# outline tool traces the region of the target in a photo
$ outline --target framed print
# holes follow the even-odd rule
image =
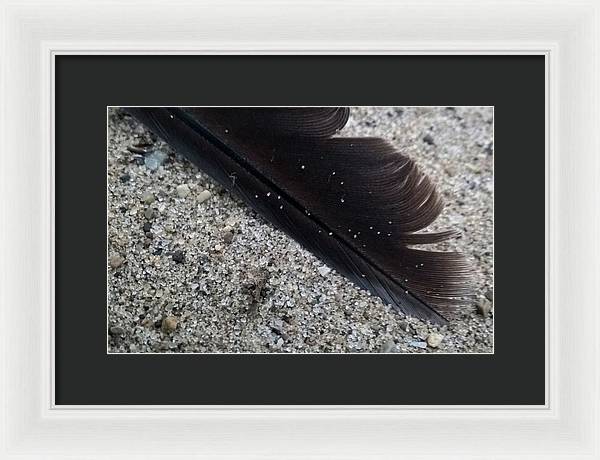
[[[597,278],[597,161],[599,11],[595,2],[507,5],[484,1],[451,8],[442,2],[367,5],[361,2],[275,5],[264,3],[104,4],[65,2],[58,5],[2,4],[2,259],[2,458],[129,458],[133,456],[253,458],[600,458],[597,320],[594,290]]]
[[[543,232],[542,193],[543,173],[536,164],[544,149],[544,56],[131,56],[55,56],[57,113],[57,239],[60,249],[57,276],[56,404],[299,404],[543,404],[545,400],[544,330],[541,274],[529,276],[530,266],[503,268],[523,252],[542,252],[542,244],[527,244],[503,224],[509,215],[523,226]],[[484,315],[474,304],[486,298],[494,282],[520,292],[530,308],[524,313],[517,302],[506,309],[519,309],[520,323],[503,326],[510,316]],[[449,65],[455,66],[454,105],[431,106],[445,91],[416,90],[416,81],[443,71]],[[252,68],[252,81],[224,93],[196,91],[195,77],[186,89],[179,75],[197,75],[209,67],[213,77],[203,76],[203,84],[215,88],[228,78]],[[499,128],[514,135],[502,143],[530,152],[515,172],[511,156],[493,157],[493,135]],[[144,74],[155,68],[156,79],[106,85],[109,76],[132,72]],[[84,141],[104,148],[86,159],[90,174],[79,174],[79,146]],[[498,177],[539,184],[539,192],[520,202],[519,191]],[[72,128],[103,103],[102,129]],[[226,369],[255,374],[242,390]],[[143,381],[164,377],[165,394],[158,396]],[[328,76],[328,85],[303,84],[304,73]],[[180,89],[150,100],[146,96],[158,84]],[[446,378],[441,388],[436,377],[438,366],[455,369],[456,377]],[[532,339],[525,354],[513,334],[528,334]],[[381,379],[402,382],[403,391],[379,386]],[[518,105],[521,112],[501,121],[496,115]],[[281,393],[268,384],[274,371],[279,374]],[[503,380],[502,376],[518,368],[522,379]],[[83,330],[77,323],[88,320],[103,327]],[[475,390],[467,384],[477,374],[482,385]],[[438,361],[437,365],[413,357],[425,354]],[[513,198],[494,201],[495,189]],[[97,253],[82,260],[80,246]],[[301,106],[318,95],[321,106]],[[90,309],[80,309],[79,298],[89,298]],[[472,90],[485,74],[485,89]],[[123,377],[117,387],[110,376],[117,372]],[[403,68],[414,69],[411,77],[400,77]],[[520,91],[507,82],[519,76]],[[172,375],[189,375],[185,382],[170,379]],[[96,90],[92,99],[86,89],[92,81]],[[172,370],[154,377],[155,367]],[[307,375],[320,376],[307,388]],[[351,103],[358,99],[371,101],[369,106]],[[532,211],[531,200],[540,203],[539,212]],[[354,87],[366,85],[357,98]],[[281,132],[300,129],[300,135]],[[118,107],[105,100],[120,100]]]

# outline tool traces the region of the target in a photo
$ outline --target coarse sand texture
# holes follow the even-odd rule
[[[493,353],[493,107],[352,107],[349,122],[342,132],[343,136],[372,136],[384,138],[415,160],[421,169],[434,180],[446,204],[443,213],[429,230],[454,228],[461,232],[461,237],[433,246],[437,249],[461,251],[473,259],[478,298],[473,306],[462,308],[447,326],[435,326],[401,314],[336,273],[176,153],[170,147],[119,108],[108,108],[107,195],[108,252],[107,257],[107,337],[109,353],[210,353],[227,352],[266,353]],[[147,153],[139,148],[148,143]]]

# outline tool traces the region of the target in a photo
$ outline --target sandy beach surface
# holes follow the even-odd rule
[[[463,236],[435,247],[464,252],[474,261],[478,300],[457,312],[448,326],[435,326],[403,315],[370,294],[360,290],[270,224],[117,107],[108,109],[107,194],[108,253],[107,258],[107,344],[109,353],[265,353],[493,353],[493,107],[353,107],[349,122],[339,135],[382,137],[413,158],[437,185],[445,201],[445,210],[430,229],[456,228]],[[127,148],[141,144],[151,144],[146,154]]]

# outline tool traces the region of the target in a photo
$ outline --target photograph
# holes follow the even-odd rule
[[[202,353],[258,353],[494,354],[494,106],[478,106],[221,107],[109,106],[107,110],[107,336],[107,353]]]

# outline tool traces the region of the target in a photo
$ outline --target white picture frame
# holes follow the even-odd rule
[[[0,324],[1,348],[0,459],[123,458],[300,458],[305,459],[430,458],[600,459],[600,315],[598,306],[600,211],[600,3],[592,0],[507,2],[491,0],[448,2],[443,0],[411,1],[247,1],[130,1],[117,3],[65,0],[59,2],[1,1],[0,131]],[[268,406],[127,406],[56,406],[53,398],[54,224],[54,170],[53,65],[56,54],[358,54],[543,54],[546,58],[546,156],[544,165],[546,177],[546,404],[539,406]]]

